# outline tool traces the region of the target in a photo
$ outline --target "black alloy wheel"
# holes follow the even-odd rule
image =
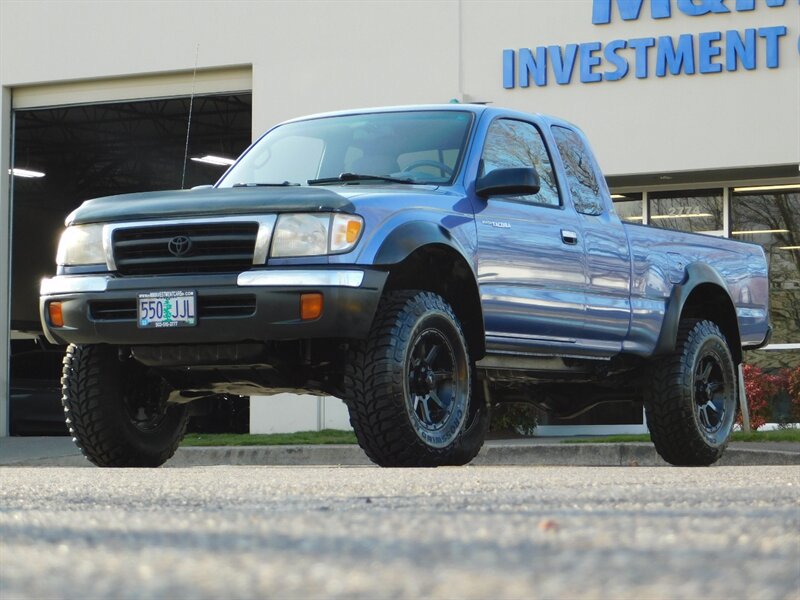
[[[406,396],[406,406],[409,412],[413,428],[422,440],[433,447],[442,448],[452,443],[460,431],[466,414],[470,382],[465,348],[458,343],[455,347],[448,337],[446,327],[438,328],[434,327],[420,332],[412,340],[406,366],[408,386]]]
[[[350,420],[360,445],[371,460],[380,466],[425,467],[465,464],[472,460],[481,448],[488,426],[488,408],[472,392],[472,364],[462,327],[453,310],[442,297],[427,291],[401,290],[388,292],[382,300],[367,339],[351,346],[345,375],[346,401],[350,414]]]

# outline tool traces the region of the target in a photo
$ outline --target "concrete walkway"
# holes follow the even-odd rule
[[[568,438],[534,437],[536,438],[489,440],[471,465],[605,466],[667,466],[650,443],[623,443],[567,444],[561,442]],[[165,466],[178,467],[217,465],[332,465],[362,466],[372,464],[357,445],[300,445],[294,446],[207,447],[182,447]],[[0,437],[0,466],[91,466],[68,437]],[[756,465],[800,465],[800,444],[779,442],[749,443],[731,443],[718,464],[723,466]]]

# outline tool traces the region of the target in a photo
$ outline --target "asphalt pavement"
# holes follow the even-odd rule
[[[112,469],[3,467],[0,472],[0,596],[5,600],[49,598],[103,599],[248,598],[478,598],[573,599],[618,598],[797,599],[800,595],[800,466],[684,468],[469,467],[430,469],[380,469],[368,467],[279,467],[217,466],[156,469]]]

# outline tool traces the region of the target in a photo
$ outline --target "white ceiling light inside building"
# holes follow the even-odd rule
[[[740,187],[734,188],[734,192],[745,192],[768,191],[791,190],[795,189],[800,190],[800,184],[784,184],[780,185],[766,185],[762,186]]]
[[[788,233],[788,229],[766,229],[762,230],[755,230],[733,231],[731,235],[744,235],[761,234],[784,233]]]
[[[211,155],[206,155],[202,157],[195,157],[191,158],[192,161],[215,165],[220,166],[229,166],[235,163],[235,159],[228,158]]]
[[[14,168],[9,170],[9,174],[12,174],[13,176],[25,178],[40,178],[45,177],[45,173],[43,172],[25,169],[18,168]]]
[[[663,215],[651,215],[651,219],[655,220],[660,219],[667,219],[690,218],[694,218],[713,217],[712,213],[689,213],[687,214]]]

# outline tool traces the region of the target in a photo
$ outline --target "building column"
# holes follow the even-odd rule
[[[0,437],[9,436],[9,364],[10,342],[10,281],[11,259],[10,251],[11,245],[11,176],[9,172],[11,164],[12,128],[11,89],[3,86],[0,90]]]

